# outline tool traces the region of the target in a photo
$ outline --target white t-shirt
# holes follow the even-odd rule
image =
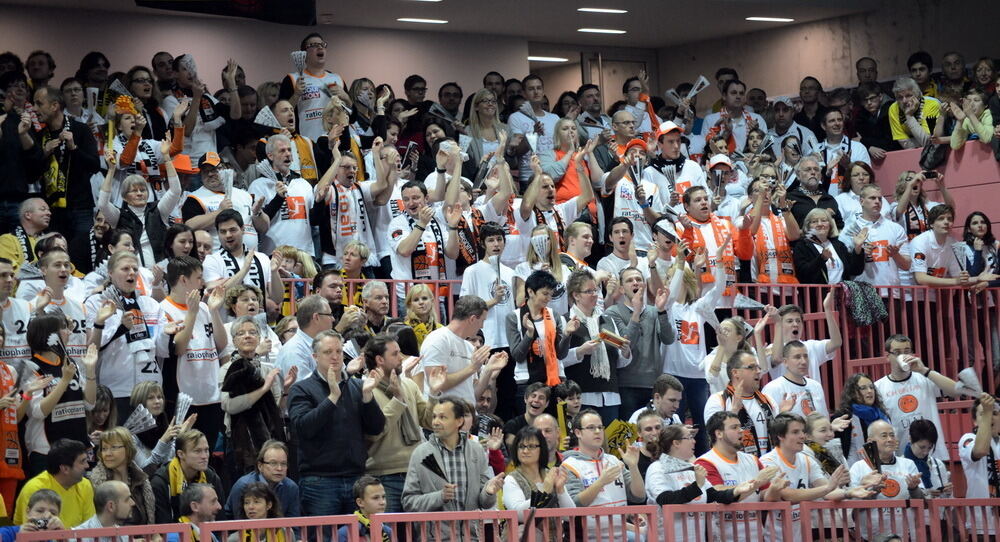
[[[692,160],[685,160],[680,169],[675,175],[673,185],[664,173],[651,165],[644,168],[643,178],[658,186],[658,197],[654,202],[656,211],[668,208],[672,192],[677,192],[679,198],[678,202],[672,209],[679,214],[684,214],[683,203],[680,199],[685,191],[693,186],[700,186],[708,188],[706,180],[707,176],[703,168]]]
[[[846,192],[842,192],[834,197],[838,205],[840,213],[846,226],[850,226],[852,222],[861,216],[862,210],[860,196],[851,191]],[[891,218],[891,211],[889,201],[884,197],[882,197],[881,214],[884,218]]]
[[[965,498],[991,498],[991,492],[989,486],[989,454],[985,455],[977,460],[972,460],[972,452],[977,435],[973,432],[962,435],[958,442],[958,450],[966,480],[967,487]],[[997,463],[996,468],[1000,470],[1000,440],[992,437],[990,444],[994,459]]]
[[[775,466],[783,473],[788,481],[790,489],[807,489],[818,486],[826,478],[820,465],[815,459],[801,452],[796,453],[792,458],[791,464],[779,449],[774,449],[760,458],[761,464],[765,467]],[[781,540],[783,531],[782,511],[778,511],[768,516],[768,520],[774,526],[775,532],[774,540]],[[792,503],[792,527],[797,539],[800,530],[800,517],[801,511],[798,503]]]
[[[637,250],[648,251],[652,245],[652,231],[646,220],[639,202],[636,196],[636,183],[628,177],[620,179],[611,192],[602,189],[602,195],[606,197],[613,197],[613,217],[626,217],[632,222],[634,239],[633,243]],[[653,168],[647,167],[640,181],[646,196],[646,201],[641,203],[651,205],[657,202],[656,209],[662,209],[660,202],[664,200],[658,185],[646,179],[645,172]],[[602,188],[605,179],[611,172],[607,172],[602,180]],[[665,200],[669,202],[669,193]]]
[[[538,135],[537,142],[533,149],[520,157],[519,164],[520,180],[527,181],[532,174],[530,163],[531,155],[545,151],[550,151],[554,149],[554,137],[556,124],[560,118],[551,112],[544,112],[538,119],[542,126],[544,132]],[[519,111],[513,113],[507,121],[512,134],[522,134],[526,136],[534,133],[535,121],[523,113]]]
[[[888,476],[883,489],[874,497],[878,500],[901,500],[910,498],[910,492],[907,481],[907,476],[920,474],[914,462],[904,457],[895,457],[895,464],[883,464],[880,471]],[[866,511],[858,511],[859,531],[868,539],[872,539],[878,534],[893,532],[898,533],[903,531],[904,508],[888,508],[870,509]],[[851,486],[859,486],[864,476],[870,474],[872,470],[865,461],[858,461],[850,467]],[[906,514],[910,533],[915,533],[914,518],[914,513],[911,508]],[[918,487],[922,489],[924,484],[920,481]]]
[[[707,472],[706,482],[713,485],[735,486],[755,478],[763,467],[757,457],[739,451],[735,462],[723,457],[713,448],[697,459],[695,463],[704,467]],[[733,522],[737,525],[736,536],[728,539],[736,542],[746,542],[756,539],[754,534],[748,534],[745,526],[749,526],[750,533],[756,533],[757,529],[754,523],[760,521],[760,514],[755,511],[738,511],[719,514],[713,514],[715,523],[714,528],[715,532],[720,532],[723,528],[729,537],[733,531]],[[745,503],[760,502],[760,497],[758,493],[752,493],[748,497],[740,501]]]
[[[2,316],[2,322],[4,329],[4,343],[0,353],[0,359],[16,370],[31,358],[31,352],[28,346],[26,336],[27,325],[32,316],[28,301],[9,297],[0,308]]]
[[[699,364],[699,368],[704,371],[704,375],[709,385],[710,394],[721,392],[728,386],[729,380],[727,371],[728,359],[723,359],[720,365],[718,375],[711,374],[711,366],[720,347],[716,346],[712,351],[705,356]]]
[[[256,250],[258,246],[258,233],[252,222],[253,197],[246,191],[233,186],[231,193],[232,208],[241,214],[244,225],[244,233],[243,244],[250,250]],[[188,200],[193,200],[199,203],[204,215],[218,210],[222,202],[225,198],[225,194],[221,192],[215,192],[203,186],[187,196]],[[220,246],[220,239],[214,223],[204,229],[212,235],[213,241],[213,250],[218,250]]]
[[[818,340],[814,339],[802,341],[805,345],[809,362],[808,367],[807,377],[817,381],[821,381],[820,367],[827,362],[834,359],[837,351],[829,352],[827,348],[831,339]],[[768,373],[771,380],[775,380],[781,378],[785,371],[783,364],[774,365],[773,355],[768,354],[768,361],[772,366]],[[768,346],[769,350],[773,352],[774,344]],[[792,340],[789,337],[785,339]]]
[[[901,449],[909,442],[909,427],[913,420],[924,419],[930,420],[937,427],[942,427],[936,401],[942,394],[941,389],[929,379],[921,374],[911,372],[909,377],[899,382],[892,381],[888,375],[877,380],[875,386],[886,410],[886,413],[891,420]],[[933,451],[933,456],[943,461],[950,459],[946,444],[942,438],[944,432],[939,432],[938,441]]]
[[[429,367],[444,367],[448,373],[454,373],[468,366],[471,362],[471,358],[474,350],[472,344],[449,329],[446,325],[431,332],[424,340],[420,349],[421,368],[426,372]],[[441,395],[449,395],[458,397],[475,404],[476,399],[474,385],[475,376],[470,376],[449,390],[444,391]],[[430,388],[430,377],[425,374],[424,381],[424,394],[428,397],[432,396]]]
[[[203,278],[206,284],[222,279],[227,279],[233,276],[242,269],[246,253],[239,257],[233,256],[223,248],[206,256],[203,265]],[[263,253],[255,252],[254,257],[255,262],[244,277],[243,284],[257,286],[266,296],[271,284],[271,259]],[[244,247],[244,251],[249,250],[248,246]]]
[[[212,109],[203,109],[197,116],[194,130],[191,132],[185,131],[184,145],[183,152],[190,157],[195,164],[205,153],[217,151],[216,136],[216,131],[224,125],[227,119],[221,115],[217,106],[219,102],[212,94],[206,93],[202,95],[202,100],[207,100],[212,105]],[[166,119],[172,118],[174,109],[179,105],[179,98],[172,94],[164,98],[161,105]],[[208,122],[204,121],[206,112],[210,112]],[[195,109],[199,105],[192,103],[191,107]]]
[[[791,412],[805,417],[814,412],[819,412],[825,415],[829,414],[824,392],[820,382],[806,377],[804,384],[799,384],[791,380],[786,376],[770,381],[761,391],[770,399],[773,404],[780,405],[786,395],[795,396],[795,403]]]
[[[212,317],[206,303],[199,302],[198,311],[191,338],[185,353],[176,358],[176,374],[166,376],[176,379],[178,390],[191,396],[193,405],[203,405],[219,403],[221,399],[221,383],[219,379],[219,357],[214,337],[214,333],[220,333],[225,331],[213,329]],[[167,297],[160,304],[163,315],[161,319],[165,322],[184,322],[189,307],[176,303]]]
[[[952,240],[948,237],[943,244],[939,244],[934,231],[929,230],[916,236],[910,243],[912,255],[912,263],[910,271],[913,273],[922,272],[938,278],[956,277],[962,272],[962,267],[959,263],[952,247]]]
[[[483,214],[484,220],[497,223],[504,229],[506,240],[505,248],[501,256],[501,262],[511,268],[515,268],[525,261],[530,244],[531,230],[522,232],[518,226],[518,222],[515,216],[519,213],[521,198],[513,199],[513,204],[509,204],[503,213],[498,213],[492,204],[487,204],[481,207]]]
[[[312,186],[304,178],[294,178],[287,183],[287,192],[280,210],[271,220],[266,236],[270,240],[274,247],[285,245],[297,247],[311,254],[314,252],[309,214],[313,206],[314,199]],[[266,177],[261,177],[252,182],[249,188],[249,193],[256,199],[262,199],[265,206],[274,199],[276,192],[276,182]]]
[[[566,291],[566,287],[571,272],[568,267],[560,262],[557,264],[562,266],[562,281],[558,282],[556,290],[553,294],[548,306],[557,314],[562,315],[567,314],[569,310],[569,297]],[[524,281],[533,271],[541,269],[541,265],[537,264],[534,269],[525,260],[518,264],[514,271],[514,275]]]
[[[597,271],[606,271],[616,278],[618,278],[621,271],[631,266],[630,260],[621,258],[612,252],[603,257],[597,264]],[[639,261],[636,266],[645,280],[649,278],[649,270],[648,261]]]
[[[388,226],[392,219],[405,213],[405,206],[401,197],[401,186],[407,181],[399,180],[393,187],[386,205],[380,206],[374,206],[371,210],[371,218],[374,230],[375,243],[377,248],[378,259],[389,257],[391,251],[388,233]],[[372,184],[372,180],[360,183],[363,187]],[[369,193],[371,188],[368,186]]]
[[[98,374],[98,383],[110,388],[115,398],[129,397],[136,384],[146,381],[152,381],[162,384],[162,376],[160,368],[155,358],[157,341],[162,324],[159,305],[153,298],[136,294],[136,301],[149,334],[149,343],[132,343],[138,346],[150,345],[148,350],[134,351],[124,335],[118,335],[117,331],[122,323],[124,312],[120,309],[107,319],[99,343],[102,347],[100,356],[101,364]],[[94,321],[105,298],[100,295],[91,295],[85,303],[88,329],[93,329]]]
[[[506,288],[507,292],[502,301],[488,310],[482,329],[485,339],[485,343],[493,348],[501,348],[509,346],[505,328],[505,318],[507,314],[515,310],[514,299],[514,271],[501,263],[499,267],[499,279]],[[493,299],[495,295],[498,277],[496,257],[489,257],[490,261],[482,260],[466,268],[462,280],[460,295],[476,295],[486,301]]]
[[[744,111],[738,116],[732,117],[732,135],[736,144],[736,148],[741,150],[745,148],[746,144],[746,140],[749,132],[749,126],[746,117],[748,116],[756,121],[758,128],[767,134],[768,130],[766,122],[759,114],[748,111]],[[702,124],[702,133],[691,139],[699,141],[703,148],[708,143],[704,140],[708,133],[718,122],[721,116],[721,112],[717,112],[707,115]]]
[[[782,147],[785,139],[792,136],[796,136],[799,142],[802,156],[811,154],[818,144],[816,136],[812,130],[793,121],[786,132],[778,136],[776,127],[772,127],[768,134],[773,138],[772,151],[777,158],[783,156]]]
[[[530,243],[530,233],[538,224],[539,214],[550,229],[560,235],[565,235],[565,231],[569,226],[579,215],[582,209],[578,204],[579,196],[570,199],[560,204],[555,204],[551,210],[545,211],[534,209],[528,213],[528,219],[522,219],[520,211],[520,200],[515,201],[514,213],[517,229],[522,232],[524,237],[527,237],[527,243]],[[524,245],[525,250],[521,255],[522,259],[526,255],[527,245]]]
[[[845,227],[839,238],[850,251],[854,249],[853,236],[863,228],[868,228],[867,243],[873,245],[873,250],[870,258],[866,258],[864,272],[855,279],[860,282],[864,282],[874,285],[899,285],[901,272],[889,254],[888,245],[901,246],[901,252],[905,253],[909,251],[906,234],[902,227],[897,223],[881,218],[875,222],[871,222],[859,215],[849,227]]]
[[[326,134],[323,126],[322,115],[323,110],[331,98],[329,87],[335,84],[343,89],[344,83],[340,75],[324,70],[322,74],[314,74],[305,69],[302,75],[305,83],[305,89],[300,96],[297,105],[297,114],[299,133],[313,141]],[[298,73],[289,73],[288,75],[294,88],[298,77]]]

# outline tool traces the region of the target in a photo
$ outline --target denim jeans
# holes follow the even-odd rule
[[[338,477],[302,476],[299,482],[303,516],[318,516],[352,514],[356,507],[353,492],[353,486],[359,477],[355,476]]]
[[[699,429],[696,436],[695,451],[697,457],[709,451],[708,437],[705,427],[704,411],[709,395],[709,386],[705,378],[695,378],[677,377],[684,387],[682,399],[677,412],[683,420],[686,410],[690,408],[692,421]]]
[[[406,473],[398,473],[379,476],[378,477],[384,487],[386,499],[386,513],[402,513],[401,497],[405,482]]]
[[[621,398],[621,403],[619,413],[619,418],[624,421],[627,421],[633,413],[642,408],[647,406],[652,397],[652,388],[623,387],[619,387],[619,394]]]

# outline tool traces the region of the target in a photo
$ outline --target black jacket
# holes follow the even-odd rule
[[[796,272],[796,276],[801,284],[828,284],[827,270],[824,260],[818,255],[822,252],[816,244],[806,239],[801,239],[793,244],[793,259]],[[838,238],[831,238],[830,242],[844,266],[844,270],[842,280],[850,280],[864,272],[864,254],[858,254],[847,248]]]
[[[155,500],[155,524],[176,523],[180,514],[180,495],[169,496],[169,462],[159,468],[150,478],[150,482]],[[214,487],[220,503],[226,503],[226,495],[220,478],[210,466],[206,471],[206,481]]]
[[[335,406],[328,398],[330,386],[316,371],[309,377],[294,384],[289,393],[288,407],[289,415],[299,441],[298,463],[300,476],[359,476],[364,474],[368,453],[364,435],[375,436],[381,434],[385,425],[385,418],[377,402],[373,399],[366,403],[362,402],[362,387],[360,379],[349,378],[340,382],[341,395]]]
[[[816,208],[821,208],[828,209],[833,211],[833,217],[838,229],[842,230],[844,226],[844,222],[839,210],[839,205],[834,197],[826,193],[822,193],[818,201],[815,201],[809,196],[800,190],[792,190],[788,192],[786,197],[792,204],[791,210],[798,224],[803,225],[807,214],[812,210]]]
[[[591,355],[584,356],[577,364],[565,368],[566,378],[577,383],[584,392],[618,392],[618,373],[619,349],[602,342],[597,348],[605,348],[610,368],[610,379],[596,378],[590,374]],[[591,337],[585,325],[581,323],[576,332],[570,335],[570,348],[576,348],[597,337]],[[617,334],[624,335],[624,331],[616,329],[610,317],[602,314],[599,318],[599,328]]]
[[[874,146],[889,151],[900,150],[901,146],[893,139],[890,127],[888,111],[893,102],[887,102],[881,106],[877,115],[873,115],[863,108],[859,108],[855,123],[856,130],[861,137],[861,143],[867,148]]]
[[[100,158],[97,148],[97,143],[90,129],[86,124],[70,119],[70,127],[76,147],[73,151],[66,148],[68,156],[65,162],[68,166],[66,197],[66,208],[74,210],[87,210],[92,211],[95,207],[91,183],[91,177],[100,170]],[[36,170],[41,175],[48,167],[48,159],[39,154],[40,158],[35,164]],[[35,146],[40,149],[43,147],[42,142],[43,131],[36,134]],[[53,201],[48,201],[51,206]],[[62,129],[61,125],[58,130]]]
[[[19,115],[15,112],[11,111],[3,122],[0,138],[0,201],[18,203],[30,197],[28,190],[28,183],[38,177],[38,166],[42,157],[41,147],[36,143],[28,150],[23,150],[17,130],[20,120]]]

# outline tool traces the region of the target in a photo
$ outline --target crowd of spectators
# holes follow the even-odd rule
[[[115,72],[104,53],[87,53],[74,76],[56,82],[50,53],[0,54],[0,344],[1,503],[14,525],[1,533],[179,522],[355,514],[365,535],[375,513],[509,509],[541,529],[530,508],[937,497],[996,497],[999,493],[1000,418],[992,395],[930,368],[928,344],[884,333],[886,376],[848,375],[840,398],[823,387],[821,374],[843,345],[835,292],[823,299],[826,335],[807,339],[802,307],[741,296],[735,283],[913,285],[962,287],[982,299],[1000,278],[990,217],[968,208],[960,242],[950,236],[959,211],[940,172],[914,166],[884,195],[871,165],[895,150],[928,146],[994,145],[1000,136],[997,70],[989,57],[970,66],[959,53],[947,53],[936,77],[931,55],[918,51],[908,61],[910,76],[880,82],[876,59],[857,60],[858,86],[827,91],[812,75],[802,79],[799,96],[769,99],[728,67],[714,72],[719,100],[700,111],[697,103],[714,91],[670,102],[653,95],[645,72],[627,79],[621,93],[588,83],[551,101],[541,76],[488,73],[474,92],[444,81],[432,102],[425,77],[410,74],[401,91],[359,75],[347,85],[323,36],[312,32],[299,43],[302,65],[288,74],[246,74],[234,59],[223,68],[218,92],[190,54],[155,53],[150,64]],[[967,491],[954,495],[936,399],[974,395],[973,430],[957,442]],[[231,540],[291,540],[292,530],[237,532]],[[621,448],[608,442],[623,423],[635,423],[635,436]],[[643,538],[644,524],[624,514],[630,540]],[[732,312],[750,306],[760,311],[754,327]],[[273,79],[251,88],[247,75]],[[927,197],[929,182],[942,202]]]

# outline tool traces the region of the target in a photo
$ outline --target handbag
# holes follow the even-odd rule
[[[944,164],[947,158],[950,147],[948,144],[936,144],[929,140],[922,150],[919,161],[920,168],[925,171],[933,170]]]

